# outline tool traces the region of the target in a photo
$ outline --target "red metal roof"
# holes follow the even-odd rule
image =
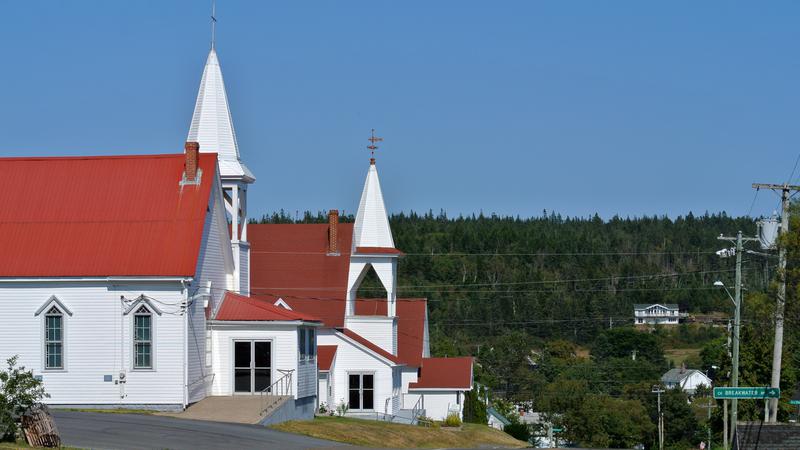
[[[338,346],[336,345],[317,345],[317,360],[318,370],[323,371],[329,371],[332,365],[334,357],[336,353]]]
[[[368,348],[375,353],[391,361],[396,364],[403,364],[403,362],[396,356],[392,354],[358,334],[353,331],[346,328],[342,330],[343,334],[364,346]]]
[[[264,300],[251,298],[230,292],[226,292],[221,305],[214,319],[224,321],[296,321],[321,322],[321,320],[313,316],[284,308],[280,306],[276,306]]]
[[[184,154],[120,156],[26,158],[0,158],[0,277],[137,276],[191,276],[195,274],[211,187],[216,176],[217,154],[201,153],[199,167],[203,172],[200,185],[178,186],[184,170]]]
[[[457,357],[453,358],[423,358],[420,372],[420,376],[417,382],[409,384],[409,389],[449,389],[468,390],[472,388],[473,378],[473,357]]]
[[[357,247],[355,253],[360,254],[379,254],[400,255],[404,255],[404,253],[398,249],[386,247]]]
[[[351,252],[353,223],[339,223],[337,232],[340,255],[328,255],[328,223],[322,224],[252,224],[248,226],[248,239],[251,245],[251,297],[264,299],[273,304],[280,297],[295,310],[310,314],[320,318],[326,326],[333,328],[344,328],[345,300]],[[397,299],[398,330],[398,358],[405,364],[417,367],[421,364],[424,340],[425,299]],[[356,315],[386,315],[386,299],[358,299],[356,303]]]

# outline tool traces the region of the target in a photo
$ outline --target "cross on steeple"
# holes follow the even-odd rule
[[[383,138],[375,136],[375,129],[371,129],[371,137],[367,139],[372,143],[366,147],[371,151],[371,156],[370,160],[371,164],[375,164],[375,160],[374,156],[375,152],[379,147],[375,144],[378,142],[382,142]]]
[[[215,49],[215,29],[217,20],[215,16],[215,5],[216,1],[212,0],[211,24],[212,27],[211,32],[212,30],[211,37],[211,49]]]

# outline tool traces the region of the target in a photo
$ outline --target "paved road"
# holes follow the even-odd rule
[[[75,412],[54,410],[53,414],[65,445],[83,448],[100,449],[251,449],[259,448],[289,449],[322,449],[347,447],[338,443],[292,434],[281,432],[256,425],[251,425],[211,422],[145,415]]]

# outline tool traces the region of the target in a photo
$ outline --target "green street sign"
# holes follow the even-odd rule
[[[800,400],[793,399],[788,402],[792,405],[800,405]]]
[[[563,428],[554,427],[552,430],[554,433],[558,433],[563,432]]]
[[[780,397],[780,388],[762,387],[717,387],[713,389],[713,397],[716,399],[755,399],[778,398]]]

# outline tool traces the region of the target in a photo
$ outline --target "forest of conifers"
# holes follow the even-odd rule
[[[664,217],[614,218],[604,221],[599,218],[565,218],[553,213],[531,218],[487,216],[482,215],[450,218],[443,213],[393,214],[390,219],[396,247],[407,254],[399,263],[399,297],[428,298],[432,338],[435,346],[444,345],[443,338],[460,347],[464,345],[477,346],[483,338],[518,329],[542,339],[563,338],[581,344],[593,341],[599,331],[613,324],[631,324],[633,303],[677,303],[689,314],[728,310],[729,301],[724,293],[712,286],[715,280],[732,281],[734,258],[722,259],[714,252],[731,244],[717,239],[720,234],[733,235],[739,230],[751,235],[755,233],[755,222],[749,218],[732,218],[724,214],[696,216],[691,214],[673,219]],[[765,274],[765,261],[757,258],[746,258],[745,268],[746,282],[763,286]],[[359,294],[365,297],[382,296],[375,279],[367,279]],[[284,212],[262,217],[262,222],[286,223],[296,221]],[[328,218],[322,213],[307,213],[296,222],[325,222]],[[344,216],[342,221],[353,221],[353,216]]]
[[[725,325],[733,310],[726,293],[713,285],[718,279],[733,289],[735,258],[720,258],[715,251],[732,246],[718,235],[755,235],[757,226],[752,218],[735,218],[722,214],[689,215],[672,219],[664,217],[615,218],[566,218],[552,213],[530,218],[486,216],[453,217],[430,213],[393,214],[390,219],[396,247],[407,254],[399,261],[399,297],[428,299],[431,351],[434,356],[475,355],[475,379],[491,390],[495,407],[513,414],[509,400],[543,413],[553,424],[565,427],[564,438],[587,446],[626,447],[642,443],[653,446],[658,407],[651,388],[669,367],[666,348],[695,348],[694,368],[709,372],[716,386],[729,383],[731,363]],[[743,385],[761,386],[769,384],[777,262],[774,257],[744,254],[743,264],[744,297],[740,378]],[[784,421],[792,411],[787,400],[793,393],[800,362],[795,351],[800,345],[800,306],[797,302],[800,276],[800,217],[794,217],[786,244],[789,251],[786,327],[780,418]],[[686,393],[674,389],[666,395],[664,407],[671,418],[665,441],[673,448],[688,448],[705,439],[709,425],[718,443],[722,429],[722,408],[715,408],[710,421],[703,420],[706,397],[690,404]],[[657,329],[652,334],[632,328],[634,303],[676,303],[693,318],[713,318],[716,326],[704,325]],[[327,222],[327,215],[307,213],[299,220],[281,212],[260,219],[271,223]],[[375,297],[386,295],[375,278],[366,278],[358,296]],[[760,407],[752,402],[740,405],[740,419],[757,419]],[[596,415],[613,418],[599,423]]]

